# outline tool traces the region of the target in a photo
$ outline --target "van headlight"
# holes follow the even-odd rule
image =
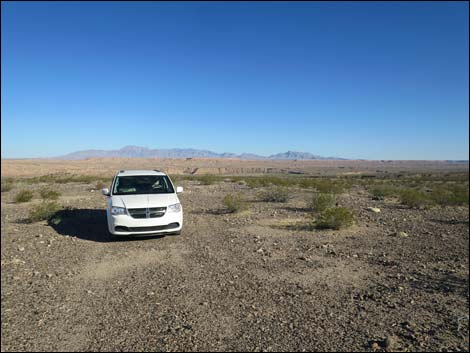
[[[170,205],[167,207],[168,211],[169,212],[180,212],[181,210],[181,204],[179,203],[177,203],[175,204]]]
[[[126,214],[125,208],[121,207],[117,207],[113,206],[112,208],[111,206],[111,214],[114,215],[122,215]]]

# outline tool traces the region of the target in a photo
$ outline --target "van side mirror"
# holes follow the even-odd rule
[[[107,188],[103,188],[102,190],[102,194],[106,196],[109,196],[109,189]]]
[[[177,188],[176,186],[176,193],[183,193],[184,190],[182,186],[178,186]]]

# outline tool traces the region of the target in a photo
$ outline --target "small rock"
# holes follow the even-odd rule
[[[382,211],[378,208],[372,207],[368,207],[367,210],[368,210],[375,213],[379,213]]]
[[[18,247],[18,251],[22,252],[26,249],[24,247]]]
[[[147,296],[151,296],[155,295],[155,292],[151,291],[152,292],[148,292],[147,295]]]
[[[408,233],[402,231],[398,231],[400,232],[396,232],[389,235],[391,236],[398,237],[409,237]]]
[[[371,345],[371,349],[374,351],[376,351],[380,349],[380,345],[376,342],[373,342]]]
[[[46,274],[47,278],[49,278],[49,279],[53,277],[53,275],[51,274]]]

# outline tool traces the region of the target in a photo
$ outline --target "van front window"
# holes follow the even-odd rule
[[[160,175],[141,175],[137,176],[121,176],[116,178],[112,192],[113,195],[126,195],[149,194],[163,194],[174,193],[174,189],[168,177]]]

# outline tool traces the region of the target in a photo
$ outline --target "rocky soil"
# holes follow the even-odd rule
[[[294,351],[469,351],[469,207],[449,207],[426,210],[408,209],[389,201],[374,201],[362,188],[354,188],[340,197],[340,204],[353,209],[357,220],[353,227],[339,231],[312,231],[290,226],[308,218],[306,203],[310,193],[300,189],[292,189],[292,198],[286,204],[259,202],[256,196],[257,191],[236,183],[226,182],[205,186],[193,181],[182,181],[185,191],[181,198],[185,214],[185,226],[182,235],[117,241],[106,235],[104,197],[90,185],[73,183],[53,186],[62,193],[59,203],[75,207],[70,216],[57,226],[48,226],[45,222],[30,224],[23,223],[32,204],[41,202],[38,197],[25,204],[12,203],[17,189],[2,193],[1,210],[1,351],[85,350],[108,351],[177,351],[181,350]],[[221,200],[225,194],[240,191],[250,203],[249,210],[238,214],[225,214]],[[367,207],[378,207],[381,212],[375,212]],[[42,185],[24,186],[32,190]]]

